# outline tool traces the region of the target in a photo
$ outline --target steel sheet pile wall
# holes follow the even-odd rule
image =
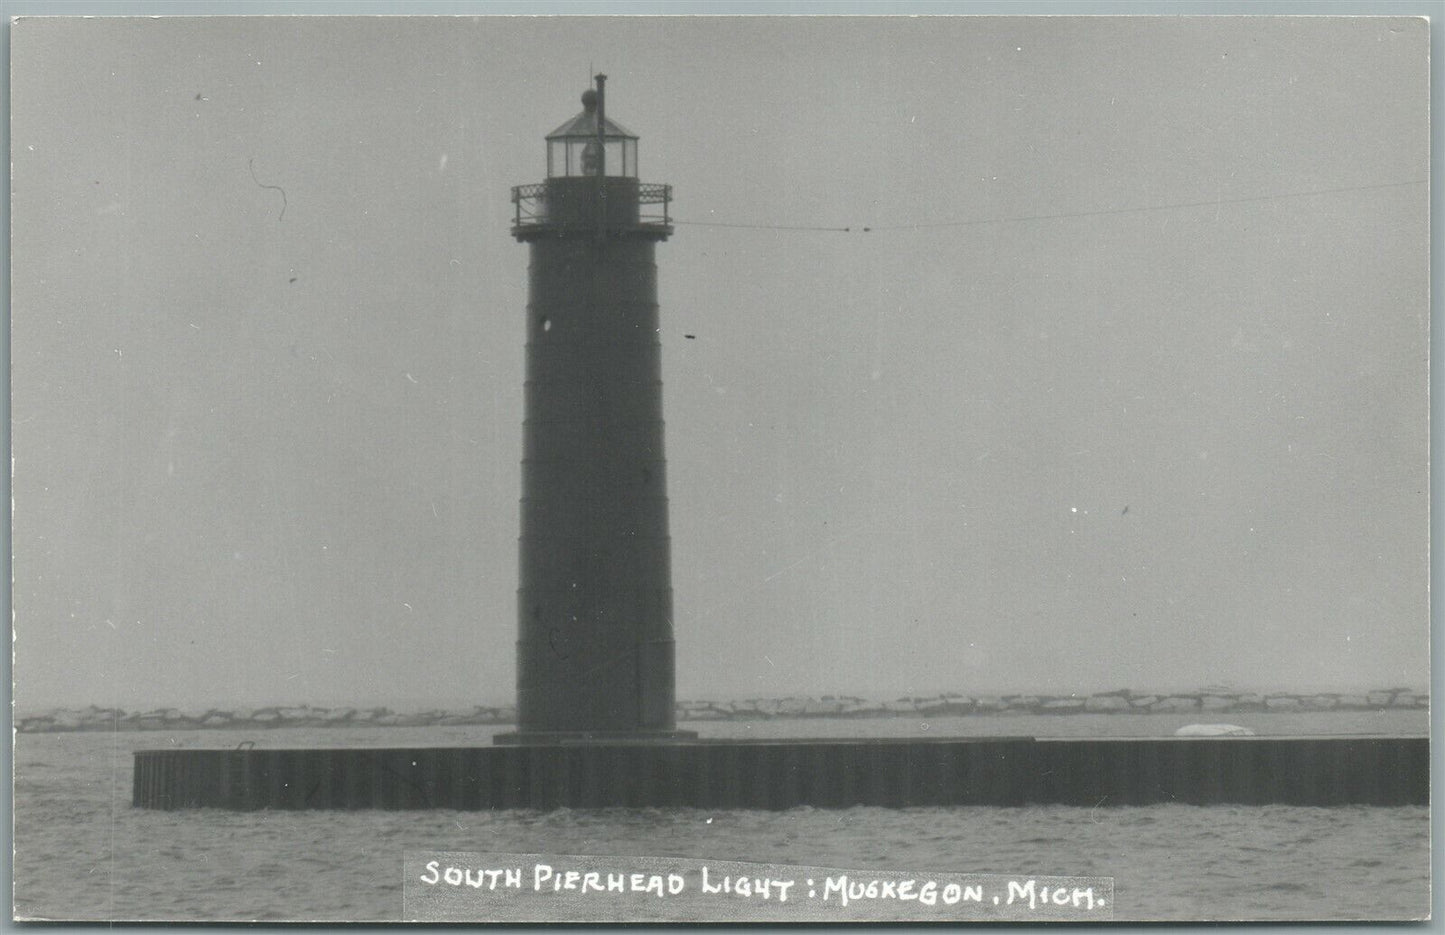
[[[135,753],[134,806],[161,809],[215,807],[231,809],[420,808],[482,809],[627,806],[780,809],[794,807],[1063,804],[1089,806],[1180,804],[1415,805],[1428,803],[1428,740],[1424,738],[1223,738],[1203,739],[1036,741],[1030,739],[735,742],[402,749],[236,750],[160,750]]]

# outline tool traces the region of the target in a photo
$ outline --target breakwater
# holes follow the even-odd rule
[[[677,721],[749,721],[782,718],[928,718],[964,716],[1106,714],[1196,714],[1214,719],[1233,713],[1332,711],[1370,711],[1429,708],[1429,694],[1406,688],[1391,688],[1359,693],[1254,693],[1204,690],[1191,692],[1138,692],[1125,689],[1103,693],[1057,695],[1035,694],[974,695],[953,693],[906,697],[884,702],[852,696],[785,697],[725,701],[691,700],[677,703]],[[467,708],[396,711],[386,707],[341,707],[289,706],[193,710],[166,708],[130,712],[116,708],[59,709],[16,717],[15,728],[22,733],[93,731],[162,731],[234,729],[455,726],[515,724],[514,706],[475,706]]]

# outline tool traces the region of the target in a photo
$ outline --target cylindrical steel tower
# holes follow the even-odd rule
[[[530,248],[517,656],[518,731],[498,739],[510,743],[594,738],[675,738],[672,602],[664,451],[655,244],[670,236],[668,185],[641,185],[637,178],[637,138],[605,117],[605,76],[597,75],[597,88],[583,94],[584,111],[547,137],[548,176],[545,182],[513,189],[516,212],[513,235]]]

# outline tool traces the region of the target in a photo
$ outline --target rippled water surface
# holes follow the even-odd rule
[[[688,809],[615,809],[542,812],[154,812],[130,808],[131,751],[170,746],[233,748],[243,738],[264,746],[446,746],[490,742],[485,727],[279,730],[249,735],[221,732],[19,735],[16,750],[15,898],[17,915],[30,918],[184,920],[391,920],[401,912],[401,860],[405,850],[426,850],[660,856],[758,861],[849,868],[1015,874],[1114,876],[1116,919],[1368,919],[1421,917],[1428,909],[1428,810],[1424,808],[1343,808],[1158,806],[1108,809],[988,807],[708,812]],[[1162,736],[1198,716],[1105,716],[860,720],[690,724],[706,736],[878,736],[907,735]],[[1261,734],[1383,733],[1420,735],[1427,730],[1423,712],[1235,716]]]

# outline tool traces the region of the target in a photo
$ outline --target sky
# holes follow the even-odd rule
[[[17,706],[500,703],[512,697],[527,248],[510,238],[510,188],[545,176],[544,134],[574,115],[593,71],[608,74],[608,115],[638,134],[642,181],[673,184],[676,234],[658,250],[679,698],[1186,688],[1333,690],[1428,685],[1428,31],[1423,19],[955,18],[657,19],[259,18],[23,19],[12,28],[14,595]]]

